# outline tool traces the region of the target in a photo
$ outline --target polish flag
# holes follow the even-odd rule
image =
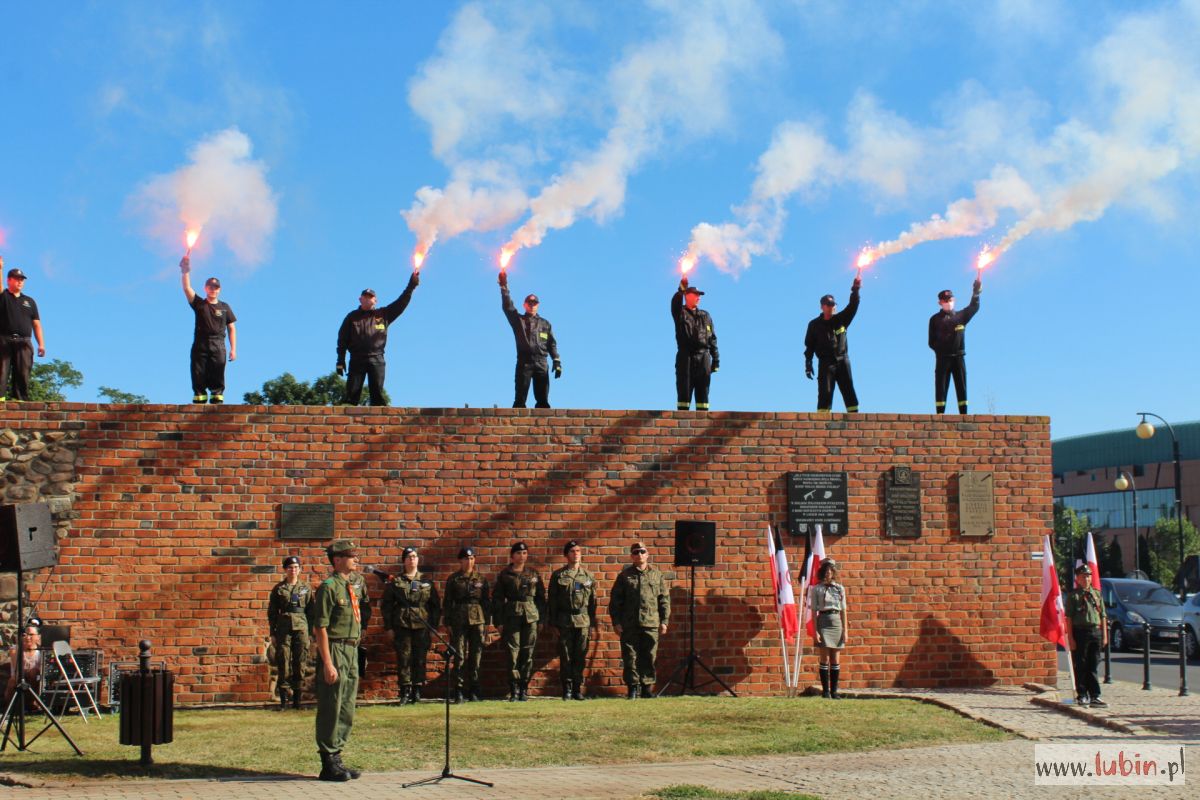
[[[1057,573],[1055,569],[1053,552],[1049,536],[1044,536],[1044,545],[1041,599],[1040,634],[1043,638],[1067,648],[1066,630],[1064,608]]]
[[[821,564],[826,557],[822,533],[822,526],[818,524],[815,528],[815,535],[812,540],[811,551],[803,574],[801,588],[807,598],[808,588],[819,582],[817,574]],[[804,621],[806,633],[816,641],[815,621],[811,609],[811,604],[805,603]]]
[[[794,641],[799,628],[796,603],[785,550],[782,546],[776,546],[776,541],[769,524],[767,530],[768,553],[777,611],[780,621],[782,632],[787,642]]]
[[[1091,571],[1091,584],[1094,589],[1099,590],[1101,587],[1098,561],[1092,533],[1090,530],[1087,534],[1085,555],[1085,559]]]

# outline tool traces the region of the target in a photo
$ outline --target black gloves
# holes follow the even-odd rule
[[[554,361],[553,365],[554,377],[557,379],[561,378],[562,374],[562,366],[561,361]]]
[[[861,288],[862,282],[861,276],[857,276],[853,282],[852,287],[852,291],[857,291]]]
[[[712,368],[710,372],[715,373],[719,371],[719,360],[715,358],[712,362]]]
[[[420,283],[419,270],[414,270],[412,274],[408,283],[408,288],[412,289],[417,287]]]
[[[973,294],[977,296],[981,294],[981,281],[978,277],[973,284]]]
[[[498,281],[499,285],[503,288],[507,288],[508,283],[506,271],[502,270],[499,272]]]
[[[345,374],[346,368],[343,363],[337,363],[335,370],[337,375],[342,376]]]
[[[815,377],[814,376],[813,366],[811,362],[806,362],[805,367],[805,377],[811,380]]]
[[[188,256],[184,256],[180,262],[179,266],[180,266],[181,273],[186,274],[190,272],[190,259]]]
[[[688,287],[688,279],[686,275],[683,275],[680,280],[679,289],[681,291],[685,291]]]

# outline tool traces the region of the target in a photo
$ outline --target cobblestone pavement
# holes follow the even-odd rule
[[[136,798],[274,800],[284,793],[318,793],[323,799],[392,800],[398,795],[414,798],[508,798],[512,797],[633,799],[654,788],[685,783],[726,790],[770,789],[808,792],[827,799],[880,797],[937,800],[941,798],[1193,798],[1196,785],[1171,787],[1041,787],[1033,785],[1033,751],[1037,742],[1114,744],[1139,748],[1147,744],[1200,745],[1200,697],[1180,697],[1166,688],[1143,692],[1138,684],[1116,683],[1104,688],[1109,709],[1079,709],[1057,702],[1058,692],[1009,687],[928,691],[890,690],[866,693],[872,696],[906,696],[945,706],[1020,735],[1006,742],[820,755],[718,759],[688,763],[518,769],[463,769],[464,775],[496,783],[494,789],[453,780],[401,791],[401,783],[429,777],[429,772],[372,773],[351,784],[317,784],[309,777],[291,776],[218,780],[45,783],[22,776],[8,776],[29,786],[0,787],[0,796],[61,800]]]

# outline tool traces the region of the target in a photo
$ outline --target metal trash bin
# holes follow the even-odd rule
[[[140,668],[138,672],[121,673],[119,682],[121,695],[119,743],[123,745],[142,746],[141,764],[146,765],[152,764],[150,746],[173,742],[173,703],[174,673],[166,669],[151,669],[150,664],[150,641],[139,642],[140,656]]]

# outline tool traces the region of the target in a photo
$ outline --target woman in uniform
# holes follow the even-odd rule
[[[409,702],[414,703],[420,700],[426,674],[426,656],[430,646],[430,637],[426,622],[435,629],[440,621],[441,609],[438,591],[431,578],[418,570],[419,556],[416,548],[406,547],[402,552],[403,574],[389,579],[385,586],[382,602],[385,625],[393,632],[401,703]]]
[[[839,565],[832,559],[827,559],[821,563],[818,572],[819,583],[810,587],[808,600],[815,622],[816,643],[819,653],[819,670],[823,698],[841,699],[838,691],[840,674],[839,654],[846,644],[846,594],[844,586],[838,581]]]

